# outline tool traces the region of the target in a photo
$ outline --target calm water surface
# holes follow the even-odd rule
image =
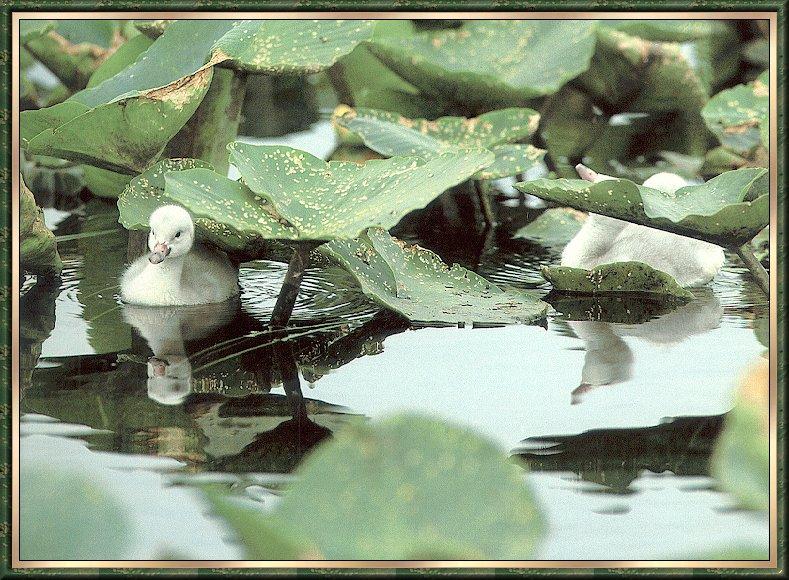
[[[730,497],[718,491],[709,475],[709,457],[726,412],[731,409],[736,377],[766,351],[761,334],[768,313],[765,299],[732,259],[710,287],[698,291],[696,300],[674,309],[642,302],[550,300],[555,307],[544,326],[409,329],[398,317],[378,311],[336,267],[313,268],[307,274],[287,342],[276,342],[265,328],[287,265],[264,261],[247,264],[241,270],[241,301],[213,307],[148,309],[121,305],[116,284],[124,265],[126,244],[115,213],[112,205],[93,201],[79,214],[48,213],[59,235],[91,231],[99,235],[61,243],[65,267],[60,285],[24,284],[22,303],[22,469],[44,465],[81,470],[119,497],[134,515],[135,543],[127,553],[107,555],[108,559],[172,557],[214,559],[240,558],[243,553],[223,524],[212,516],[194,487],[206,481],[225,481],[237,493],[270,508],[304,455],[354,415],[374,419],[405,411],[425,413],[475,428],[529,467],[527,477],[548,517],[549,531],[537,557],[555,559],[650,559],[695,558],[739,545],[768,550],[767,515],[736,510]],[[469,231],[458,233],[427,210],[402,226],[401,236],[420,242],[496,282],[549,292],[539,274],[539,265],[557,260],[557,250]],[[464,240],[460,247],[442,247],[442,239]]]

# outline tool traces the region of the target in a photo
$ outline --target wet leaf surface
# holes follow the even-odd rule
[[[740,155],[751,154],[755,148],[761,146],[769,149],[769,74],[766,70],[753,82],[722,91],[711,98],[702,111],[702,115],[708,128],[726,148]]]
[[[493,154],[483,150],[445,153],[427,160],[416,157],[400,157],[383,160],[372,160],[362,165],[351,162],[325,162],[303,151],[280,146],[258,146],[237,142],[230,146],[231,161],[238,169],[244,182],[254,194],[266,200],[291,228],[276,235],[282,239],[323,241],[354,238],[369,226],[392,227],[409,211],[422,208],[450,187],[465,180],[492,160]],[[253,206],[244,206],[231,200],[233,215],[252,214]],[[239,220],[227,224],[244,232],[256,232],[256,226]],[[210,199],[210,188],[204,187],[203,198]],[[200,216],[205,214],[197,207],[189,207]]]
[[[585,71],[594,52],[596,21],[506,20],[473,20],[456,29],[415,33],[409,37],[375,38],[369,45],[370,51],[404,79],[427,94],[458,103],[511,103],[555,93],[564,84]]]
[[[377,228],[369,230],[357,240],[336,241],[322,247],[321,251],[341,264],[356,278],[365,294],[374,301],[404,316],[414,323],[427,324],[488,324],[533,323],[545,317],[547,304],[528,292],[502,289],[469,270],[456,264],[449,268],[436,254],[417,246],[408,245],[392,237],[385,231]]]
[[[584,294],[617,293],[641,293],[653,295],[664,295],[687,299],[693,299],[693,294],[679,285],[674,278],[641,262],[618,262],[610,264],[605,264],[589,270],[564,266],[543,267],[542,272],[544,277],[557,291]]]
[[[473,176],[477,179],[494,179],[522,173],[536,166],[542,159],[545,152],[531,145],[511,143],[529,138],[536,131],[540,115],[531,109],[519,108],[510,108],[487,113],[475,118],[451,117],[442,117],[434,121],[423,119],[410,119],[390,112],[367,109],[348,109],[334,119],[337,125],[360,137],[366,146],[386,157],[415,155],[429,158],[442,153],[459,149],[488,149],[496,155],[493,163]]]
[[[22,271],[47,276],[56,276],[62,271],[62,263],[58,252],[54,234],[45,226],[43,215],[43,211],[37,206],[32,193],[27,187],[20,175],[20,212],[19,233],[20,237],[19,258]]]

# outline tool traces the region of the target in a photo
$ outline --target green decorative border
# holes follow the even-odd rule
[[[3,186],[0,202],[0,306],[0,370],[2,377],[0,384],[0,492],[3,500],[0,504],[0,578],[18,578],[31,575],[124,575],[133,574],[182,576],[232,574],[271,576],[371,575],[375,576],[446,575],[464,575],[506,577],[528,574],[552,575],[663,574],[711,575],[724,573],[742,575],[782,574],[784,563],[783,521],[784,469],[780,461],[778,471],[778,569],[673,569],[663,568],[641,569],[505,569],[326,569],[103,569],[87,568],[10,570],[11,418],[10,372],[11,368],[10,288],[11,284],[11,12],[16,11],[145,11],[340,11],[617,11],[680,11],[684,12],[723,11],[770,11],[778,15],[778,216],[777,232],[778,278],[778,434],[778,458],[784,457],[784,422],[783,407],[785,376],[784,353],[785,316],[783,311],[786,209],[783,160],[785,156],[785,105],[786,3],[763,0],[728,1],[724,0],[613,0],[572,1],[546,0],[519,1],[515,0],[300,0],[163,0],[30,0],[24,1],[0,0],[0,85],[2,100],[0,107],[0,182]]]

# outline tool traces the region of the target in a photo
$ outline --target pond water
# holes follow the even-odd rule
[[[546,514],[549,530],[536,557],[543,559],[694,559],[742,546],[768,551],[768,516],[739,510],[709,476],[709,458],[724,417],[731,407],[737,377],[766,350],[760,333],[769,315],[766,300],[732,256],[711,286],[697,291],[697,299],[675,309],[640,302],[556,301],[545,326],[411,328],[395,316],[378,311],[336,266],[311,268],[305,279],[286,341],[277,341],[265,328],[287,265],[267,260],[243,265],[241,300],[212,307],[144,309],[120,304],[117,284],[126,256],[126,239],[112,204],[94,200],[74,214],[48,212],[58,235],[93,232],[95,236],[68,240],[59,244],[65,267],[60,285],[24,284],[22,302],[21,472],[40,466],[79,470],[116,495],[134,516],[134,544],[123,554],[106,554],[107,559],[163,558],[230,559],[243,557],[229,530],[211,514],[196,488],[207,480],[223,482],[248,499],[270,507],[304,455],[354,415],[374,419],[410,410],[469,426],[493,440],[529,470],[523,472]],[[406,219],[396,232],[478,272],[492,281],[548,292],[538,268],[558,259],[558,250],[458,226],[450,216],[468,211],[461,198],[451,196]],[[523,205],[499,209],[515,219],[533,210]]]

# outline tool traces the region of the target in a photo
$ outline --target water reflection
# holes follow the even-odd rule
[[[598,298],[592,310],[585,311],[592,318],[591,312],[596,312],[596,319],[578,320],[569,320],[567,324],[576,336],[584,342],[585,355],[580,385],[572,391],[571,404],[580,404],[584,395],[599,387],[619,384],[630,379],[633,375],[634,355],[624,338],[637,338],[657,345],[677,345],[693,336],[719,328],[723,314],[723,309],[717,297],[708,289],[701,289],[695,299],[683,305],[655,303],[669,312],[635,323],[624,323],[623,310],[635,318],[642,318],[647,301],[640,297],[630,299],[616,298]],[[615,301],[617,308],[603,308],[602,300]]]
[[[187,487],[203,476],[237,484],[281,482],[313,448],[352,418],[377,418],[404,411],[426,412],[474,428],[520,456],[536,472],[531,482],[554,522],[571,506],[572,522],[547,543],[549,556],[570,558],[567,547],[586,543],[583,531],[594,524],[609,544],[626,534],[633,542],[624,555],[662,554],[690,535],[701,538],[707,515],[698,504],[699,495],[682,492],[686,479],[668,485],[675,495],[651,484],[644,471],[703,477],[693,485],[709,486],[707,463],[739,364],[763,352],[767,303],[737,266],[729,262],[711,288],[688,302],[546,296],[554,308],[548,329],[520,326],[486,329],[411,329],[401,317],[381,311],[358,291],[341,270],[321,263],[308,271],[288,334],[272,333],[266,326],[286,266],[269,260],[242,265],[242,300],[208,307],[150,309],[121,305],[113,289],[123,265],[125,245],[109,234],[104,255],[87,251],[97,237],[61,245],[67,267],[61,287],[27,283],[23,300],[23,390],[20,410],[29,417],[48,417],[48,433],[78,436],[89,444],[90,453],[129,457],[129,466],[164,462]],[[556,250],[463,227],[478,209],[465,192],[458,192],[400,225],[402,234],[476,270],[494,283],[549,291],[538,270],[557,259]],[[114,207],[94,203],[81,221],[65,220],[66,225],[102,231],[118,221]],[[719,530],[737,529],[762,538],[763,527],[723,514]],[[680,511],[688,522],[657,532],[658,542],[644,536],[650,525]],[[599,504],[586,481],[629,495],[616,497],[617,505]],[[532,208],[511,208],[507,223],[517,224],[533,219]],[[726,497],[708,492],[705,506],[722,506]],[[616,518],[627,532],[595,518]],[[69,432],[63,424],[94,429]],[[141,503],[140,517],[151,517]],[[720,540],[735,537],[722,531]],[[722,354],[721,342],[732,347]]]

